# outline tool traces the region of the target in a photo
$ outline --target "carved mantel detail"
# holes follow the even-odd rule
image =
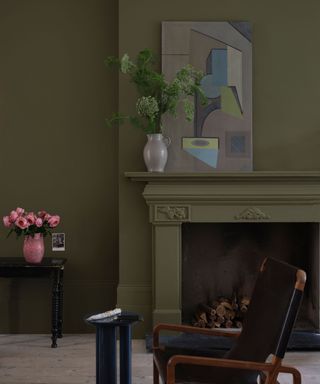
[[[155,213],[155,220],[158,221],[190,221],[190,207],[188,206],[168,206],[158,205],[154,208],[156,208]]]
[[[251,208],[247,208],[244,210],[239,214],[234,217],[237,220],[267,220],[271,219],[271,216],[262,211],[260,208],[252,207]]]

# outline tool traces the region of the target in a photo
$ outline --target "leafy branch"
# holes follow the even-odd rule
[[[131,82],[135,85],[139,95],[136,105],[137,115],[133,116],[116,113],[106,120],[108,125],[120,124],[128,121],[134,126],[143,130],[147,133],[161,133],[162,124],[162,117],[166,112],[176,117],[179,103],[182,103],[183,109],[185,114],[186,120],[192,121],[194,117],[194,104],[189,98],[197,94],[200,100],[203,105],[207,104],[207,99],[200,85],[203,73],[194,69],[191,65],[187,65],[179,70],[174,78],[171,82],[166,81],[162,73],[157,72],[154,68],[156,61],[155,56],[148,48],[139,53],[133,62],[126,53],[121,59],[111,56],[105,60],[105,64],[110,68],[114,67],[120,70],[120,72],[129,76]]]

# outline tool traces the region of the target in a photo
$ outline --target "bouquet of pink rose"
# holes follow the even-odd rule
[[[30,236],[34,237],[35,233],[39,233],[45,236],[49,233],[51,236],[51,230],[57,226],[60,222],[60,217],[57,215],[51,215],[44,210],[40,211],[36,214],[33,212],[27,212],[22,208],[18,207],[16,210],[12,210],[9,215],[3,217],[3,222],[5,226],[10,229],[8,236],[14,231],[18,237],[22,235],[25,236]]]

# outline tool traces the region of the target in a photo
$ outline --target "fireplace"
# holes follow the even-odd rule
[[[211,263],[209,269],[216,270],[211,286],[202,289],[208,292],[203,295],[227,294],[236,289],[250,292],[258,265],[264,256],[273,256],[290,262],[305,269],[308,275],[308,279],[305,297],[298,326],[319,331],[320,293],[319,271],[320,176],[320,172],[259,172],[237,173],[196,173],[198,174],[129,172],[125,175],[133,181],[145,183],[143,195],[148,206],[153,238],[152,255],[152,311],[153,324],[161,322],[189,322],[191,308],[196,299],[188,294],[184,285],[184,251],[189,240],[185,240],[192,231],[191,237],[201,237],[207,230],[215,239],[214,243],[207,239],[207,248],[216,254],[219,262],[210,260],[208,254],[205,263]],[[230,286],[218,285],[232,257],[234,265],[228,272]],[[198,281],[203,281],[206,270],[199,273]],[[219,232],[225,244],[218,238]],[[240,267],[240,275],[235,273]],[[216,293],[210,292],[217,288]],[[198,244],[195,249],[200,249]]]
[[[260,265],[265,257],[273,257],[292,264],[306,271],[309,278],[304,295],[303,302],[296,325],[296,329],[303,330],[314,330],[318,329],[317,318],[314,303],[319,302],[319,290],[314,289],[317,278],[314,274],[318,256],[318,224],[314,223],[184,223],[182,227],[181,304],[182,322],[188,324],[193,323],[195,314],[203,312],[203,307],[215,302],[222,297],[237,302],[243,297],[250,298]],[[210,322],[206,322],[207,326],[211,327]],[[219,322],[214,325],[220,327]],[[221,326],[226,326],[224,321]],[[242,314],[239,310],[238,314]]]

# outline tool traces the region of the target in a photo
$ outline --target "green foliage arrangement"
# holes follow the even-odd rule
[[[198,94],[202,104],[206,105],[207,99],[200,86],[200,81],[203,77],[203,73],[188,65],[179,70],[171,82],[165,80],[163,74],[158,72],[154,68],[156,61],[154,53],[148,49],[141,50],[134,61],[129,58],[128,54],[124,54],[121,59],[111,56],[105,60],[105,64],[109,67],[115,67],[119,69],[121,73],[128,75],[131,82],[135,84],[139,96],[136,102],[136,115],[124,115],[120,113],[113,114],[110,119],[106,120],[108,125],[129,121],[134,126],[142,129],[147,133],[161,133],[162,127],[162,116],[166,113],[176,116],[179,103],[182,103],[185,116],[187,121],[192,121],[194,116],[194,101],[189,97]]]

